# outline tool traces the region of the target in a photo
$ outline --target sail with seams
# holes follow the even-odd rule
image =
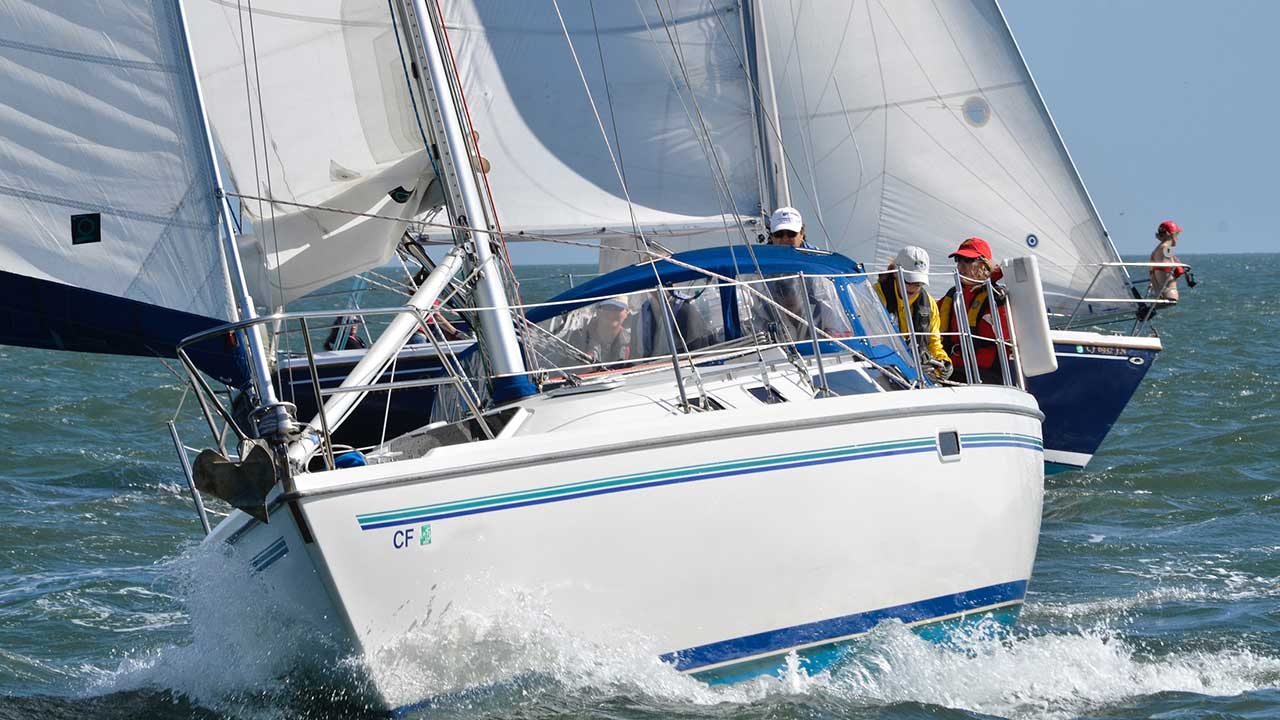
[[[5,4],[6,22],[0,33],[0,149],[0,222],[6,239],[0,248],[0,343],[67,350],[173,357],[178,340],[237,317],[225,259],[218,239],[219,209],[211,157],[207,148],[178,7],[173,3],[56,3],[16,0]],[[228,380],[242,376],[230,345],[193,353],[211,373]]]
[[[737,2],[689,0],[655,3],[565,1],[557,2],[455,2],[443,9],[480,150],[489,166],[487,176],[504,230],[601,238],[604,243],[632,247],[636,228],[666,243],[670,237],[699,236],[703,244],[722,244],[739,236],[738,222],[760,216],[761,186],[751,93],[742,61],[743,29]],[[637,256],[628,253],[624,263],[634,262]]]
[[[810,242],[883,267],[903,245],[923,246],[940,262],[968,236],[988,239],[998,259],[1031,254],[1039,258],[1050,313],[1070,313],[1083,295],[1112,299],[1128,298],[1128,279],[1123,269],[1099,267],[1119,259],[995,0],[941,2],[852,3],[841,0],[760,3],[772,61],[772,85],[778,95],[777,127],[786,156],[792,204],[806,215]],[[1085,303],[1081,315],[1133,308],[1123,303]]]
[[[414,95],[409,77],[414,70],[386,0],[259,0],[251,4],[224,0],[188,0],[194,54],[216,140],[235,187],[245,197],[241,206],[250,226],[239,239],[249,285],[258,303],[274,309],[323,286],[387,262],[410,221],[421,213],[434,174],[421,124],[421,100]]]

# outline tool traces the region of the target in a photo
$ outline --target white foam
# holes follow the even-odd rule
[[[685,675],[659,660],[650,640],[639,634],[620,631],[605,645],[569,633],[552,616],[542,595],[525,591],[504,590],[499,612],[485,615],[469,612],[448,611],[416,628],[396,644],[382,649],[361,663],[393,707],[417,702],[425,697],[437,697],[508,683],[547,682],[566,693],[636,692],[670,702],[699,705],[727,702],[746,702],[783,689],[784,682],[767,678],[734,686],[712,687]]]
[[[178,594],[187,610],[191,636],[188,643],[168,646],[123,658],[113,671],[89,671],[94,692],[157,690],[174,692],[209,708],[243,711],[247,701],[261,711],[288,700],[289,678],[310,667],[332,661],[338,654],[337,643],[310,624],[292,617],[289,611],[273,602],[271,590],[259,576],[252,575],[245,559],[226,552],[226,548],[214,548],[200,545],[169,564],[167,571],[178,586]],[[335,686],[345,693],[352,683],[334,674]]]
[[[939,645],[922,639],[899,624],[882,624],[869,637],[865,649],[832,678],[830,690],[858,703],[879,704],[911,701],[1012,718],[1062,718],[1074,716],[1098,707],[1136,697],[1169,691],[1228,696],[1275,685],[1280,679],[1280,659],[1258,655],[1246,649],[1215,651],[1190,651],[1150,656],[1104,628],[1063,634],[1009,636],[987,631],[972,632],[949,645]]]
[[[268,588],[248,572],[245,561],[201,548],[176,563],[187,582],[182,592],[190,612],[191,642],[127,658],[97,681],[97,691],[160,689],[180,694],[201,705],[242,715],[269,716],[283,713],[292,703],[290,682],[301,670],[321,668],[318,689],[308,691],[312,699],[330,691],[322,701],[361,702],[360,677],[372,678],[393,708],[433,698],[436,709],[469,713],[475,704],[515,705],[563,696],[579,707],[622,696],[646,706],[744,706],[787,695],[803,702],[862,707],[914,702],[1012,718],[1065,718],[1128,699],[1169,691],[1228,696],[1280,684],[1280,659],[1243,649],[1199,649],[1150,652],[1106,628],[1043,635],[1023,628],[1011,634],[986,624],[943,646],[926,640],[897,623],[881,624],[833,671],[810,675],[794,656],[779,675],[730,686],[708,686],[659,661],[651,638],[621,631],[603,643],[570,634],[557,622],[541,594],[508,589],[497,591],[496,612],[477,613],[442,607],[393,645],[364,658],[342,658],[335,642],[317,634],[311,625],[282,623],[288,612],[273,605]]]

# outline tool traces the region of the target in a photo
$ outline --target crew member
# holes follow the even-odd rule
[[[567,342],[582,351],[594,363],[610,363],[629,360],[631,356],[631,331],[626,326],[626,321],[629,314],[629,303],[624,295],[598,302],[593,317],[582,327],[570,333]]]
[[[952,373],[953,365],[941,343],[938,307],[934,300],[922,290],[928,285],[929,259],[927,252],[921,247],[908,246],[900,250],[890,270],[900,270],[906,288],[907,302],[903,302],[899,288],[897,271],[883,272],[875,286],[876,292],[891,317],[896,318],[900,331],[905,335],[914,330],[921,361],[927,365],[931,374],[938,379],[948,379]]]
[[[805,238],[805,228],[802,217],[799,211],[790,207],[784,207],[776,210],[772,213],[769,226],[770,228],[769,245],[780,245],[812,250],[817,249],[809,244]]]
[[[1182,229],[1173,221],[1169,220],[1161,223],[1156,232],[1157,245],[1150,256],[1150,263],[1174,263],[1178,265],[1156,265],[1149,269],[1150,286],[1149,294],[1159,299],[1177,303],[1179,299],[1177,280],[1185,274],[1188,287],[1194,287],[1196,282],[1189,268],[1181,267],[1182,262],[1174,252]]]
[[[955,261],[961,280],[968,327],[973,340],[978,382],[989,384],[1004,384],[1003,370],[998,360],[999,345],[992,321],[992,299],[988,294],[986,282],[989,278],[1004,339],[1012,338],[1007,312],[1007,300],[1004,288],[996,283],[1000,276],[1000,268],[995,265],[989,244],[981,238],[973,237],[962,242],[957,250],[949,256]],[[938,302],[941,331],[947,338],[946,343],[958,378],[964,376],[965,359],[957,329],[955,301],[956,290],[953,286]]]

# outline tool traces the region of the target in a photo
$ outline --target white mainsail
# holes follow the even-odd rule
[[[6,21],[0,29],[0,201],[0,294],[5,312],[0,313],[0,343],[117,353],[172,355],[180,338],[236,317],[218,237],[218,210],[211,156],[206,145],[176,2],[143,4],[5,0],[0,11]]]
[[[1079,297],[1127,298],[1127,278],[1121,269],[1107,269],[1092,283],[1099,264],[1119,259],[994,0],[896,0],[887,3],[840,0],[775,1],[761,3],[792,203],[805,214],[810,242],[882,268],[904,244],[924,246],[939,266],[947,266],[945,258],[965,238],[978,235],[989,241],[997,258],[1032,254],[1039,258],[1050,313],[1071,313]],[[1106,303],[1082,306],[1082,314],[1117,308]]]
[[[386,0],[256,0],[252,4],[230,0],[189,0],[193,45],[208,112],[220,150],[239,193],[273,199],[273,203],[245,200],[240,204],[254,231],[240,237],[247,278],[257,302],[274,308],[321,287],[389,260],[409,220],[417,216],[433,174],[408,77],[411,67]],[[383,215],[391,220],[351,214]]]
[[[520,0],[471,0],[446,5],[445,19],[482,156],[491,164],[487,177],[504,230],[628,236],[636,226],[666,238],[716,228],[723,244],[726,223],[734,234],[739,216],[759,216],[761,193],[750,88],[743,65],[742,24],[737,1],[680,0],[651,3],[562,0],[558,4]],[[618,173],[626,179],[625,194]]]

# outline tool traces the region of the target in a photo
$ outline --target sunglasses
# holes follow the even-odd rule
[[[955,260],[957,264],[971,264],[979,262],[980,258],[973,258],[961,256],[956,256]]]
[[[775,237],[788,238],[792,238],[797,237],[798,233],[796,231],[786,230],[781,230],[771,234]]]

